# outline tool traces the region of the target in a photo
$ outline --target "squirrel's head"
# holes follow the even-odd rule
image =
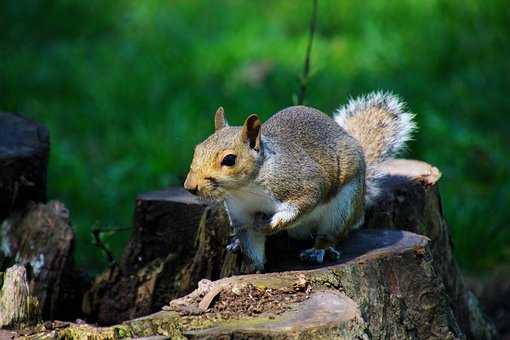
[[[203,142],[195,147],[194,154],[190,169],[184,184],[185,189],[204,198],[221,199],[228,192],[244,186],[254,177],[261,159],[261,123],[257,115],[252,114],[247,118],[242,127],[234,127],[228,126],[222,106],[215,113],[215,132]]]

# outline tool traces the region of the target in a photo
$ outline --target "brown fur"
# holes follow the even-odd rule
[[[255,155],[249,150],[249,146],[242,142],[241,133],[241,128],[226,126],[217,131],[202,143],[196,146],[194,155],[189,172],[184,185],[188,189],[198,189],[198,194],[208,198],[216,198],[221,199],[225,193],[226,189],[233,188],[247,184],[252,179],[257,168]],[[231,153],[237,156],[236,167],[227,167],[220,165],[224,155]]]
[[[361,115],[357,115],[348,120],[345,127],[351,134],[355,138],[363,144],[365,148],[365,158],[369,164],[380,162],[380,156],[387,147],[386,141],[380,138],[379,139],[380,131],[393,124],[393,119],[379,108],[375,107],[370,109],[367,114]],[[380,119],[374,119],[374,117],[380,117]]]
[[[321,202],[326,202],[335,195],[344,184],[364,169],[363,153],[358,142],[350,136],[328,116],[315,109],[302,106],[297,106],[284,109],[273,116],[262,126],[262,139],[266,138],[270,140],[276,152],[282,156],[277,167],[263,165],[258,177],[261,182],[271,189],[276,198],[282,201],[288,201],[299,206],[301,213],[305,213]]]

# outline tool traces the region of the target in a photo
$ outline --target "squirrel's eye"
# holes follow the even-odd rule
[[[233,154],[229,154],[225,156],[224,157],[222,161],[220,165],[231,166],[235,165],[236,157],[237,156]]]

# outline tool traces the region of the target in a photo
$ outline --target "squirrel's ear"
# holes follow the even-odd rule
[[[243,127],[242,132],[242,136],[243,142],[248,143],[250,147],[258,151],[260,150],[260,134],[261,122],[256,114],[251,114],[246,120]]]
[[[215,131],[222,129],[223,127],[228,126],[228,124],[225,118],[224,111],[223,107],[220,106],[217,110],[215,114]]]

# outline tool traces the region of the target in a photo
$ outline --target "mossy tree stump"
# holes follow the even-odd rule
[[[236,271],[240,259],[225,252],[230,230],[223,208],[216,204],[209,204],[190,195],[179,188],[166,191],[144,194],[137,198],[135,218],[135,230],[120,266],[111,269],[99,278],[85,299],[89,314],[102,324],[111,324],[159,310],[167,301],[191,292],[202,278],[213,280],[229,276]],[[432,257],[431,268],[437,275],[448,297],[447,301],[462,332],[473,338],[491,338],[495,336],[493,325],[485,318],[478,305],[476,299],[465,287],[461,276],[453,257],[450,232],[443,215],[438,186],[440,172],[435,168],[423,162],[408,160],[394,160],[381,165],[383,196],[367,213],[364,228],[404,229],[428,236],[431,240],[430,251]],[[266,268],[271,272],[312,269],[300,263],[297,258],[298,250],[308,246],[307,242],[297,242],[288,239],[285,233],[269,238],[267,246],[268,263]]]
[[[124,337],[163,336],[173,339],[184,338],[206,339],[227,338],[246,339],[250,338],[279,339],[301,338],[306,339],[336,338],[343,339],[424,339],[428,338],[451,339],[463,338],[463,334],[456,321],[443,285],[434,268],[428,238],[404,231],[386,230],[362,230],[355,233],[341,245],[345,255],[343,260],[333,265],[315,269],[235,276],[215,281],[201,280],[197,289],[188,295],[172,301],[164,311],[104,328],[87,325],[70,324],[63,328],[33,334],[34,338],[48,336],[53,338],[90,337],[101,339],[115,339]]]
[[[137,197],[136,203],[133,234],[118,265],[111,268],[97,278],[92,288],[86,293],[83,304],[84,311],[88,319],[103,324],[111,324],[154,312],[174,298],[182,296],[195,288],[198,281],[203,278],[215,279],[221,276],[221,260],[227,255],[223,243],[228,237],[227,219],[222,209],[208,206],[207,202],[201,201],[180,188],[143,194]],[[209,226],[224,226],[203,235],[208,240],[202,243],[198,238],[197,229],[198,225]],[[207,259],[195,254],[202,245],[208,247],[212,253]],[[198,265],[190,259],[198,258]]]

